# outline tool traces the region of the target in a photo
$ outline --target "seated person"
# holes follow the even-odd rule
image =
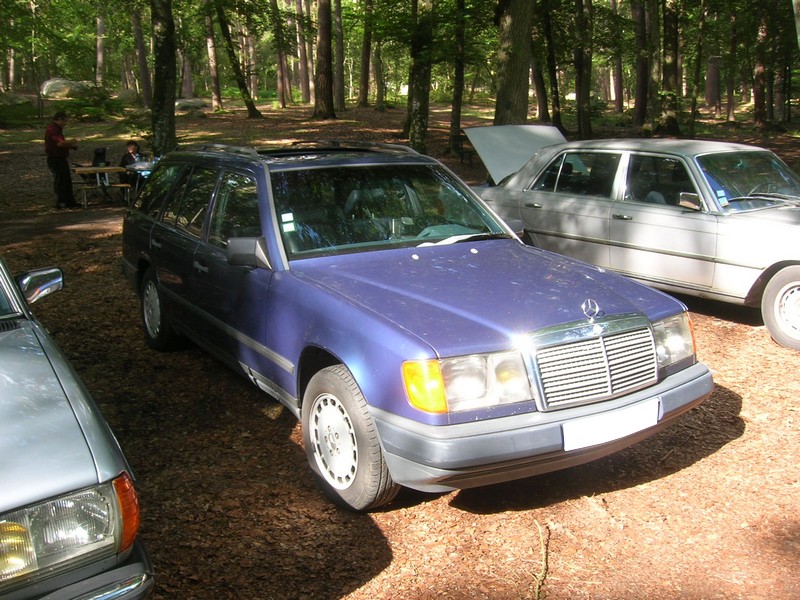
[[[139,151],[139,144],[134,140],[129,140],[126,145],[126,152],[122,157],[119,164],[120,167],[126,168],[130,165],[143,160],[143,158]],[[135,188],[139,182],[140,174],[134,171],[128,171],[119,174],[120,183],[128,184]]]

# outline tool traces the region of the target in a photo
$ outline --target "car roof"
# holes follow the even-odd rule
[[[584,140],[569,142],[559,145],[559,149],[570,148],[615,149],[632,151],[655,152],[667,152],[687,157],[695,156],[709,153],[735,151],[739,152],[746,151],[764,151],[760,147],[738,143],[708,140],[660,138],[622,138],[618,139],[606,139]]]
[[[369,165],[382,164],[439,164],[435,159],[418,153],[409,147],[401,145],[365,142],[335,141],[316,141],[312,142],[298,142],[288,146],[264,147],[259,148],[218,144],[212,144],[178,150],[168,154],[170,160],[197,162],[203,161],[239,164],[245,163],[256,164],[266,164],[271,171],[302,169],[313,167]]]
[[[549,158],[563,150],[592,149],[670,153],[687,159],[708,153],[727,152],[766,151],[762,148],[738,143],[695,139],[641,138],[596,139],[567,142],[556,127],[547,125],[506,125],[468,128],[463,129],[477,152],[493,181],[498,182],[519,171],[534,157]]]

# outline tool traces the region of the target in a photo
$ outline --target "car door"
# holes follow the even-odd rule
[[[219,174],[217,169],[196,167],[187,171],[164,207],[161,220],[154,225],[151,236],[151,247],[154,257],[153,263],[168,314],[175,325],[195,331],[198,317],[190,299],[190,283],[194,253],[202,234],[205,217]]]
[[[672,290],[710,288],[713,284],[717,238],[718,218],[707,212],[679,206],[681,193],[698,194],[698,190],[683,162],[677,157],[632,152],[628,159],[626,167],[625,191],[620,201],[614,203],[611,213],[609,238],[610,268],[649,283]]]
[[[222,175],[209,222],[207,241],[197,246],[192,267],[192,292],[193,302],[199,310],[203,320],[202,335],[210,350],[235,367],[244,364],[263,374],[269,369],[264,365],[269,362],[264,349],[266,296],[273,270],[229,264],[227,258],[228,239],[241,237],[256,238],[263,235],[259,207],[257,180],[252,174],[227,171]]]
[[[535,245],[600,266],[607,267],[609,262],[608,239],[608,226],[613,197],[617,190],[616,180],[621,154],[612,152],[579,150],[565,152],[556,157],[524,193],[520,200],[520,215]]]

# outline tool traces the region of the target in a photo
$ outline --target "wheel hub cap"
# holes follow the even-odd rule
[[[330,484],[337,489],[346,489],[351,485],[356,473],[358,457],[357,447],[354,430],[349,415],[337,398],[331,395],[322,395],[316,399],[312,409],[311,432],[311,441],[314,445],[314,455],[317,463],[322,473]]]

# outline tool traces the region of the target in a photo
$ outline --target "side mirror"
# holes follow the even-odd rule
[[[63,288],[63,274],[62,269],[55,267],[31,271],[15,277],[18,286],[29,305],[44,297]]]
[[[244,237],[242,238],[229,238],[227,245],[227,260],[230,265],[235,266],[247,266],[257,268],[272,269],[268,256],[266,245],[266,241],[264,237]]]
[[[506,224],[518,237],[522,238],[525,233],[525,226],[524,222],[520,219],[505,219]]]
[[[699,195],[695,193],[685,192],[680,192],[678,205],[683,208],[696,211],[701,211],[703,207],[701,199]]]

